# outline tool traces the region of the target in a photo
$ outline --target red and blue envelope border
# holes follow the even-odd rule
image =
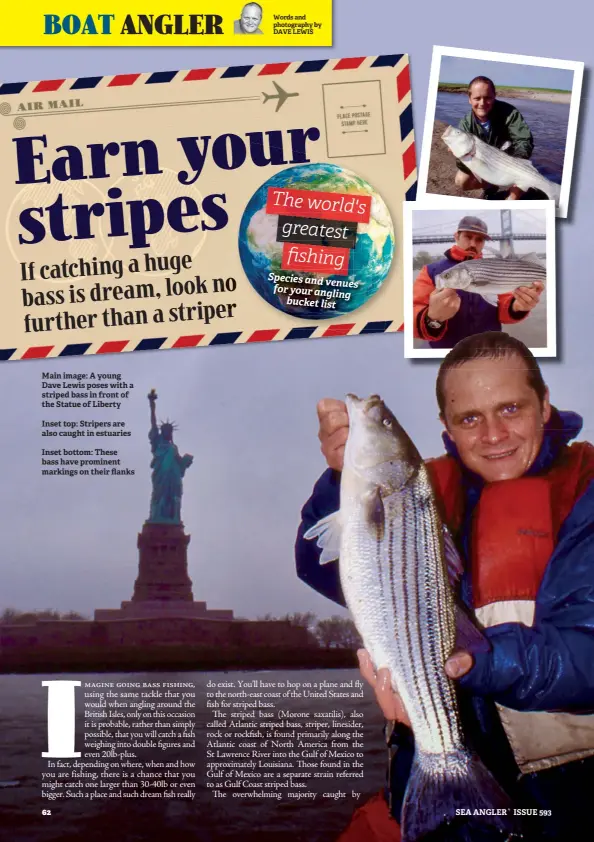
[[[35,93],[66,92],[78,92],[103,87],[118,88],[141,84],[167,84],[174,81],[198,82],[214,78],[229,79],[245,78],[249,75],[274,76],[292,73],[315,73],[323,70],[340,71],[379,67],[400,67],[396,79],[402,152],[403,179],[409,184],[405,195],[406,201],[415,201],[417,181],[412,109],[410,98],[410,72],[408,58],[403,54],[379,56],[269,63],[262,65],[243,65],[224,68],[204,68],[182,71],[167,71],[48,80],[36,82],[14,82],[0,83],[0,96],[4,97]],[[221,345],[336,336],[346,336],[357,327],[357,334],[383,333],[393,329],[393,321],[373,321],[360,326],[355,323],[333,324],[324,328],[318,325],[293,327],[289,329],[272,329],[218,333],[207,338],[205,334],[195,334],[179,337],[172,341],[167,336],[138,340],[117,340],[100,343],[71,343],[64,346],[48,345],[33,346],[22,349],[0,349],[0,361],[73,356],[175,348],[186,348],[208,345]]]

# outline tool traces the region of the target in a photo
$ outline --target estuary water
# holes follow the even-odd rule
[[[541,173],[549,179],[561,184],[569,115],[569,104],[526,99],[516,99],[503,96],[502,100],[512,105],[521,112],[534,137],[534,150],[531,160]],[[437,96],[435,119],[457,127],[459,122],[470,110],[467,96],[463,94],[439,92]]]

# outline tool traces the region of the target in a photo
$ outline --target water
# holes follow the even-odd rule
[[[199,769],[205,754],[205,723],[211,719],[205,704],[206,681],[236,680],[258,677],[271,681],[345,681],[361,677],[357,670],[326,670],[265,672],[205,673],[144,673],[108,675],[0,675],[0,781],[19,781],[19,787],[0,788],[0,842],[77,842],[82,839],[86,842],[158,842],[171,838],[178,842],[283,842],[332,842],[348,823],[355,806],[380,789],[384,782],[386,754],[382,733],[383,719],[370,689],[366,686],[364,699],[300,699],[283,702],[283,707],[294,711],[343,709],[346,713],[355,708],[364,714],[364,778],[318,779],[312,787],[318,792],[315,800],[291,801],[270,799],[214,799],[206,789],[204,776],[198,771],[196,797],[193,801],[178,799],[126,799],[125,807],[121,799],[50,801],[41,798],[41,774],[46,762],[40,756],[47,746],[46,716],[47,690],[40,685],[47,678],[76,679],[84,681],[193,681],[196,685],[196,750],[153,754],[154,760],[195,760]],[[340,790],[349,794],[339,800],[322,796],[324,792]],[[350,797],[351,788],[362,792],[358,802]],[[51,810],[51,816],[42,816],[42,809]],[[77,746],[82,744],[77,733]]]
[[[569,103],[561,103],[503,97],[504,101],[516,107],[522,114],[534,137],[534,149],[531,161],[545,177],[560,184],[562,175],[569,115]],[[459,122],[470,110],[468,98],[465,94],[458,94],[439,92],[437,96],[435,119],[457,127]]]

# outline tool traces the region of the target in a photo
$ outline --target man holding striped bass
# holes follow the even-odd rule
[[[515,107],[498,99],[494,82],[486,76],[476,76],[468,85],[468,97],[471,110],[459,123],[459,129],[477,137],[492,147],[506,151],[508,155],[522,159],[529,159],[533,153],[534,142],[532,134],[522,115]],[[490,186],[471,172],[462,162],[458,160],[455,185],[464,191],[469,191]],[[514,184],[509,191],[508,199],[519,199],[524,192]]]
[[[489,236],[486,223],[478,217],[466,216],[460,220],[454,236],[454,245],[446,251],[443,259],[424,266],[415,280],[413,290],[413,330],[415,338],[426,340],[432,348],[449,349],[466,337],[487,331],[501,331],[503,324],[514,324],[524,319],[538,303],[544,287],[542,266],[537,274],[531,261],[526,261],[524,273],[517,271],[522,261],[515,260],[513,266],[504,267],[508,260],[499,260],[500,271],[496,277],[490,277],[491,286],[481,294],[479,285],[463,280],[464,273],[453,269],[466,261],[480,260],[483,266],[489,261],[482,259],[484,245]],[[521,278],[523,274],[528,282],[509,291],[510,278]],[[500,295],[492,291],[498,287],[502,289]],[[459,277],[449,278],[448,272]]]
[[[489,332],[466,338],[444,358],[437,377],[436,392],[446,454],[425,462],[443,523],[447,525],[464,562],[459,597],[482,626],[491,646],[491,651],[453,653],[444,667],[449,677],[460,681],[459,709],[464,733],[482,760],[526,817],[523,842],[580,842],[591,839],[591,784],[594,774],[594,449],[589,442],[570,443],[580,432],[583,420],[574,413],[554,409],[537,361],[522,342],[504,333]],[[304,507],[296,547],[297,574],[306,584],[344,606],[337,561],[321,564],[321,549],[305,537],[310,529],[341,507],[339,491],[350,421],[344,402],[326,398],[318,403],[319,437],[327,466]],[[387,790],[362,807],[338,842],[400,842],[399,820],[416,748],[406,712],[384,669],[376,674],[365,653],[361,653],[361,672],[371,683],[387,720],[397,720],[390,744],[393,749]],[[503,842],[498,832],[469,835],[466,827],[451,828],[436,838],[443,842]]]

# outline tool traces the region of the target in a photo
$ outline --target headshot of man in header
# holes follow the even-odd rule
[[[554,210],[551,201],[542,201],[512,208],[506,200],[489,205],[489,210],[465,209],[435,210],[412,208],[406,210],[405,235],[408,253],[405,257],[406,281],[405,351],[407,356],[442,356],[458,342],[469,336],[488,331],[504,331],[521,340],[540,356],[548,356],[555,352],[554,293]]]
[[[245,35],[264,34],[259,27],[263,16],[263,10],[261,5],[257,3],[246,3],[243,8],[239,20],[234,21],[234,34]]]
[[[421,166],[421,186],[427,193],[492,200],[554,200],[560,216],[566,216],[583,67],[579,63],[484,52],[434,48]]]

